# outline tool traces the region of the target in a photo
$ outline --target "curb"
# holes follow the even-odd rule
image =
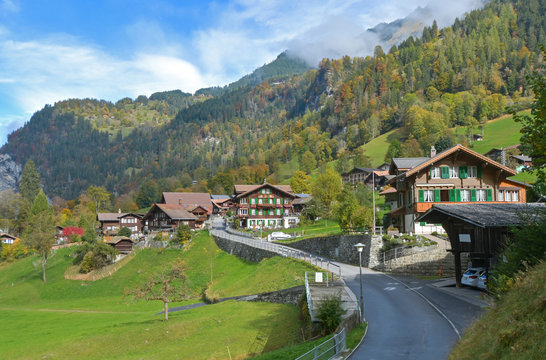
[[[344,359],[349,359],[358,348],[359,348],[367,334],[369,327],[369,323],[367,323],[366,329],[364,334],[361,339],[357,345]]]

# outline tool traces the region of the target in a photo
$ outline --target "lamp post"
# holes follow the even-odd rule
[[[372,173],[372,194],[373,212],[373,217],[372,234],[375,235],[376,216],[375,199],[375,170],[373,170]],[[360,250],[359,250],[360,252],[362,251]]]
[[[361,243],[359,243],[354,245],[357,250],[359,253],[359,263],[360,277],[359,276],[360,283],[360,302],[361,322],[362,322],[364,318],[363,309],[363,305],[362,284],[362,252],[365,245]]]

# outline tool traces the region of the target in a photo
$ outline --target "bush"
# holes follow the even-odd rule
[[[233,221],[233,225],[234,229],[239,229],[240,227],[240,218],[235,218]]]
[[[341,295],[335,296],[330,296],[323,300],[320,304],[318,310],[318,317],[321,321],[323,325],[323,330],[325,334],[333,333],[338,326],[341,322],[342,316],[347,312],[342,307]]]
[[[80,264],[80,273],[87,273],[93,270],[101,268],[112,263],[115,258],[117,251],[110,245],[103,243],[96,243],[94,244],[84,243],[81,245],[77,246],[73,254],[74,258],[74,264]]]
[[[122,227],[118,233],[117,232],[117,236],[120,236],[131,237],[132,233],[132,232],[129,228],[125,227]]]

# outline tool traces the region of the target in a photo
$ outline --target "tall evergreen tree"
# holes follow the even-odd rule
[[[26,162],[26,163],[20,179],[19,189],[22,196],[30,202],[32,203],[38,194],[40,190],[40,177],[37,171],[33,160],[31,159]]]

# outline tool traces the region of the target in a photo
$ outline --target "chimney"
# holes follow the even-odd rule
[[[432,158],[436,156],[436,150],[434,146],[432,144],[430,152],[430,157]]]
[[[118,213],[121,214],[121,210],[122,209],[118,208]]]

